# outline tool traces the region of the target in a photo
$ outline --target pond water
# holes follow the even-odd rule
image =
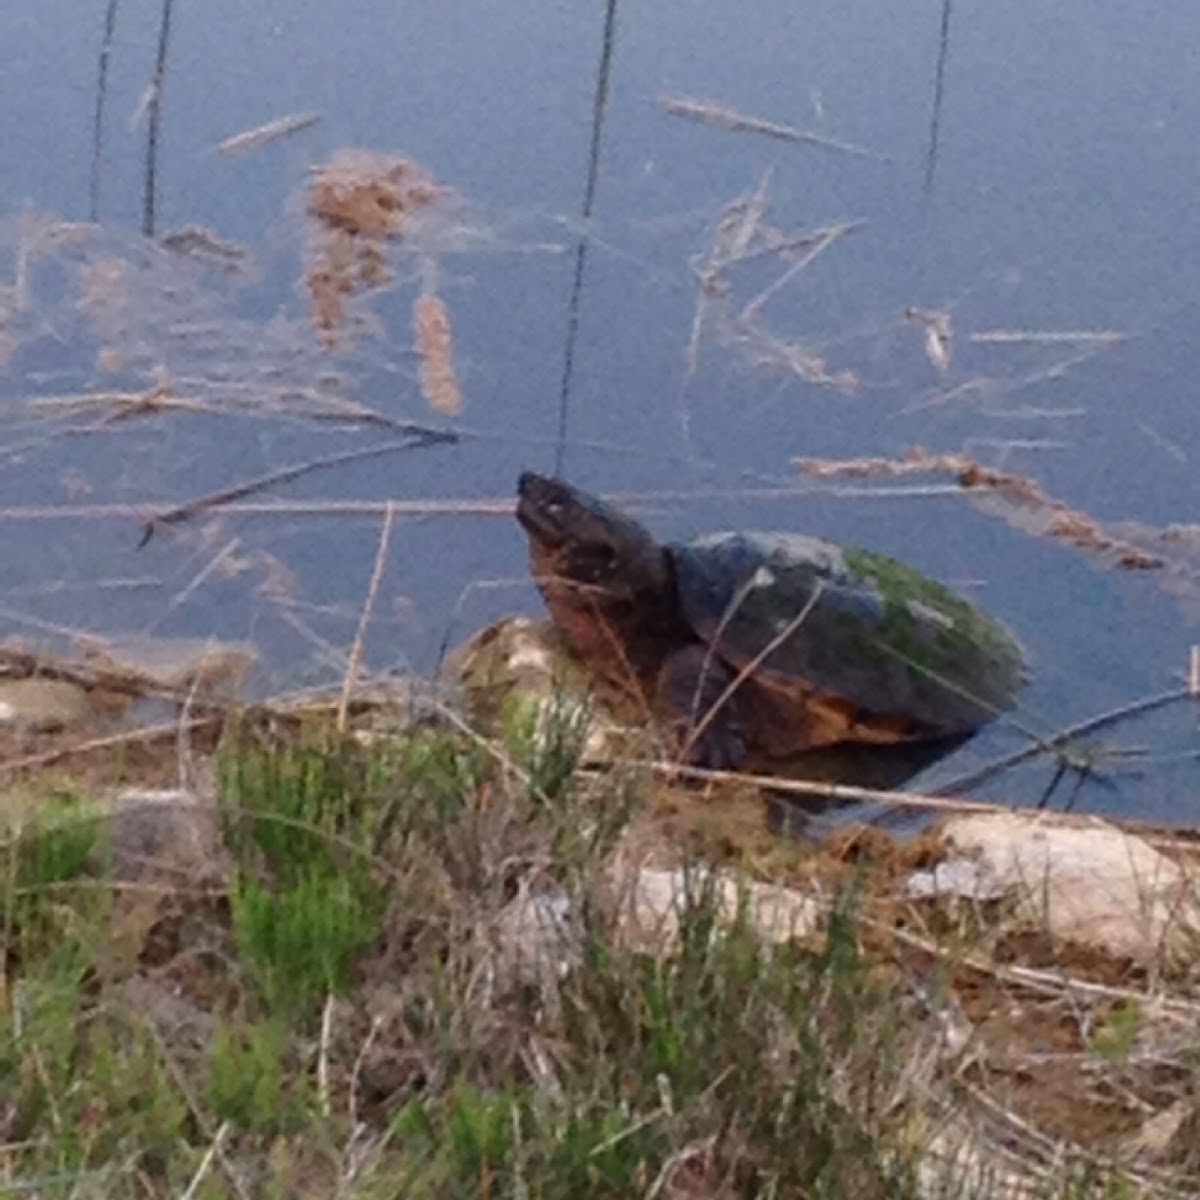
[[[263,690],[340,678],[377,559],[384,501],[428,501],[427,510],[397,510],[366,649],[370,667],[429,670],[442,647],[504,612],[539,611],[510,502],[520,469],[562,470],[581,486],[631,497],[652,528],[668,538],[733,526],[810,531],[892,553],[958,586],[1008,623],[1028,649],[1034,678],[1017,717],[1040,735],[1183,682],[1200,609],[1196,408],[1197,122],[1196,8],[1169,0],[1147,12],[1108,0],[994,6],[835,0],[809,4],[493,3],[411,6],[225,0],[172,6],[164,42],[162,0],[9,0],[0,11],[0,541],[0,620],[7,632],[64,642],[72,631],[216,636],[260,646]],[[335,331],[314,328],[314,276],[347,250],[336,221],[313,220],[313,169],[350,148],[415,164],[434,198],[348,270],[362,286]],[[1078,805],[1182,822],[1198,819],[1196,710],[1186,704],[1102,735],[1105,754]],[[796,460],[897,459],[915,445],[1034,481],[1041,492],[998,501],[955,490],[953,474],[812,477]],[[139,540],[144,515],[300,464],[396,442],[403,421],[457,431],[460,439],[325,466]],[[414,347],[414,305],[424,296],[449,324],[461,411],[433,411]],[[1022,743],[1022,733],[999,724],[921,782],[931,784]],[[220,152],[225,139],[291,113],[320,121],[240,153]],[[1044,763],[985,792],[1035,798],[1054,772]],[[1163,565],[1131,571],[1115,562],[1132,544]]]

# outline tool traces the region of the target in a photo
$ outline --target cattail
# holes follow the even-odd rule
[[[436,294],[424,293],[416,301],[414,308],[414,327],[415,343],[421,362],[421,383],[422,391],[431,408],[438,413],[449,416],[459,415],[462,408],[462,397],[454,370],[451,326],[446,306]]]

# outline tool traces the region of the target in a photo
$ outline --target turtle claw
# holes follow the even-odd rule
[[[684,647],[669,655],[660,675],[658,687],[659,706],[670,732],[680,760],[686,765],[711,770],[738,770],[745,763],[746,741],[736,697],[724,695],[734,676],[727,665],[713,657],[706,646],[696,643]]]

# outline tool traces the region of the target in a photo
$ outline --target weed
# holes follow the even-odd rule
[[[379,900],[374,886],[365,874],[339,875],[329,867],[310,865],[307,873],[274,890],[249,874],[238,874],[229,891],[235,938],[248,970],[258,985],[270,1012],[294,1015],[301,1013],[327,992],[341,992],[349,985],[353,963],[374,938]]]

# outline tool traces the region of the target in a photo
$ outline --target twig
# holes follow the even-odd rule
[[[797,469],[814,478],[896,476],[934,472],[954,475],[962,489],[993,497],[1004,503],[998,514],[1017,529],[1064,542],[1086,552],[1103,555],[1113,566],[1125,570],[1158,570],[1168,565],[1163,558],[1109,531],[1089,515],[1046,493],[1033,478],[986,465],[965,453],[936,453],[917,446],[907,449],[900,460],[879,457],[844,460],[794,459]],[[1150,531],[1161,538],[1161,531]],[[1145,536],[1144,530],[1134,536]]]
[[[350,1077],[348,1101],[351,1127],[356,1128],[359,1124],[358,1101],[358,1090],[360,1085],[361,1073],[368,1054],[383,1024],[383,1018],[377,1013],[372,1016],[370,1028],[355,1058]]]
[[[151,517],[143,526],[139,548],[146,545],[160,526],[175,524],[194,517],[213,508],[225,506],[228,502],[248,496],[285,482],[290,482],[312,472],[431,444],[433,439],[425,435],[414,435],[405,439],[370,448],[344,452],[315,459],[291,466],[197,498]]]
[[[15,678],[35,677],[65,681],[86,689],[99,689],[139,698],[151,697],[181,704],[187,700],[187,692],[157,681],[149,675],[135,670],[123,670],[103,665],[69,660],[36,653],[17,647],[0,644],[0,669],[6,677]],[[13,619],[8,611],[0,606],[0,618]]]
[[[233,157],[258,149],[274,141],[313,128],[320,120],[320,115],[313,113],[293,113],[278,118],[224,139],[217,148],[222,155]]]
[[[1189,686],[1149,696],[1097,715],[1070,726],[1032,745],[953,778],[933,792],[934,796],[942,796],[971,787],[1043,753],[1051,752],[1066,743],[1128,718],[1146,713],[1195,696]]]
[[[743,307],[738,319],[743,322],[752,323],[767,301],[781,290],[823,253],[848,234],[862,227],[866,223],[860,219],[842,223],[824,231],[817,241],[793,262],[788,267],[783,273]]]
[[[218,1128],[198,1166],[186,1190],[182,1195],[181,1200],[193,1200],[201,1184],[208,1173],[214,1159],[220,1150],[229,1128],[229,1121],[224,1121]]]
[[[1012,380],[983,375],[969,379],[948,389],[932,393],[905,406],[901,411],[905,415],[930,408],[943,406],[953,400],[973,394],[999,397],[1016,393],[1036,385],[1065,377],[1071,369],[1095,357],[1113,343],[1092,342],[1047,367],[1031,371]]]
[[[806,130],[743,113],[714,101],[679,95],[664,95],[659,98],[660,105],[668,114],[692,120],[723,131],[756,133],[784,141],[809,144],[853,156],[884,162],[891,161],[887,155]]]
[[[266,501],[221,505],[227,515],[267,517],[382,517],[391,505],[399,517],[470,516],[510,517],[516,508],[513,499],[357,500]],[[893,500],[963,496],[963,489],[956,484],[892,487],[841,487],[814,489],[789,487],[663,491],[656,493],[629,493],[612,497],[613,502],[641,508],[670,504],[688,504],[700,499],[707,501],[792,503],[807,495],[818,494],[824,498]],[[26,505],[0,506],[0,521],[150,520],[160,510],[152,503],[132,504],[54,505]]]
[[[394,519],[394,508],[390,504],[386,510],[372,572],[358,627],[348,658],[337,712],[336,725],[338,733],[345,733],[350,696],[361,663],[366,634],[371,619],[387,559]]]
[[[968,341],[980,344],[1014,345],[1027,344],[1066,344],[1111,345],[1125,340],[1128,335],[1122,332],[1110,330],[1092,331],[1043,331],[998,330],[978,332],[969,335]]]
[[[324,1117],[329,1117],[331,1113],[329,1082],[329,1044],[331,1039],[334,1005],[334,996],[332,991],[327,994],[322,1013],[317,1069],[317,1080],[320,1111]]]
[[[760,666],[775,650],[796,633],[812,612],[824,591],[824,581],[818,581],[800,612],[790,621],[751,659],[741,669],[692,730],[681,751],[679,757],[685,761],[697,741],[747,678],[754,674]],[[707,671],[713,647],[719,643],[724,626],[744,600],[755,583],[753,577],[736,597],[729,613],[723,616],[717,633],[712,640],[705,663]]]
[[[172,1050],[158,1025],[149,1020],[148,1028],[164,1064],[200,1131],[210,1138],[210,1147],[215,1160],[221,1168],[230,1187],[240,1200],[249,1200],[249,1195],[239,1172],[235,1171],[226,1157],[219,1131],[210,1134],[210,1122],[203,1108],[197,1101],[187,1076],[173,1055]]]
[[[0,774],[20,772],[32,768],[46,766],[77,755],[179,736],[185,724],[189,732],[219,724],[226,719],[226,712],[216,711],[190,718],[186,722],[172,721],[56,747],[47,751],[14,759],[0,760]]]
[[[1008,813],[1014,806],[964,798],[886,790],[814,780],[692,767],[674,762],[616,759],[622,765],[648,768],[663,777],[693,779],[703,782],[733,783],[757,787],[776,793],[810,797],[842,803],[872,803],[907,808],[951,812]]]
[[[969,951],[954,958],[957,965],[1006,983],[1058,998],[1068,991],[1077,991],[1099,1000],[1132,1001],[1139,1004],[1152,1004],[1165,1014],[1181,1018],[1189,1028],[1200,1014],[1200,1004],[1188,999],[1159,994],[1149,991],[1103,983],[1045,969],[1028,967],[1017,963],[1000,963]],[[891,922],[863,915],[863,924],[910,948],[935,958],[943,957],[945,950],[937,941]]]
[[[202,567],[184,587],[173,595],[163,606],[152,626],[158,626],[168,616],[187,601],[230,557],[242,544],[241,537],[233,537]]]
[[[192,790],[195,783],[195,773],[193,767],[192,744],[190,734],[190,723],[195,699],[200,688],[200,679],[198,675],[193,680],[184,703],[179,711],[177,722],[176,750],[178,783],[181,789]]]
[[[756,235],[760,233],[769,201],[772,172],[769,166],[761,175],[754,192],[738,197],[724,206],[718,216],[713,246],[706,258],[694,266],[699,283],[691,330],[685,354],[685,383],[692,378],[697,367],[701,341],[709,310],[715,301],[723,303],[728,291],[723,273],[729,265],[744,260]]]

